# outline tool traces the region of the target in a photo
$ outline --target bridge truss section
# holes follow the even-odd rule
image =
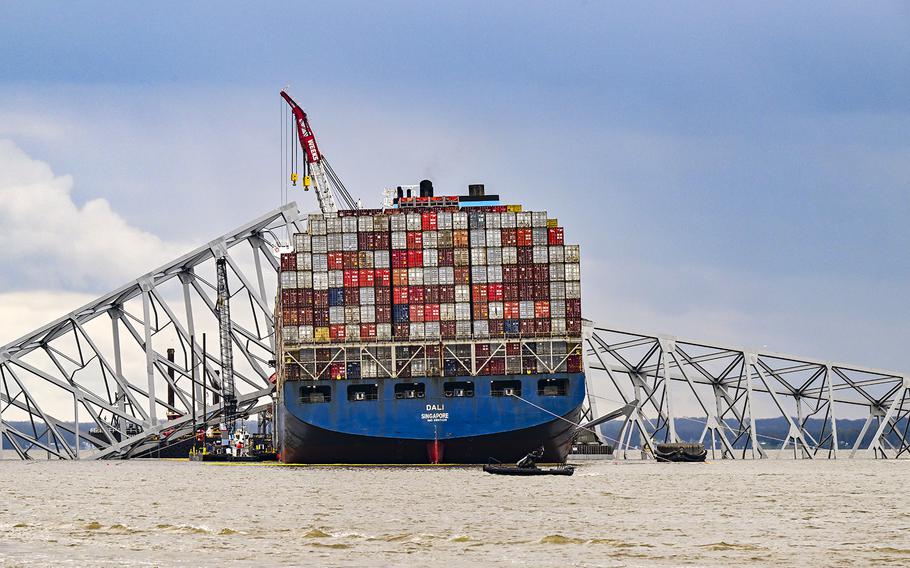
[[[657,442],[696,441],[704,443],[712,458],[755,458],[793,456],[801,458],[873,456],[877,458],[910,457],[910,375],[801,357],[722,346],[665,336],[590,326],[586,331],[585,344],[590,397],[600,405],[630,405],[612,442],[619,458],[653,451]],[[847,446],[837,435],[842,419],[863,419],[861,430],[853,443]],[[770,417],[784,422],[786,433],[774,436],[762,431],[761,424]],[[683,420],[700,430],[699,440],[682,440],[677,429]]]
[[[0,347],[0,441],[21,458],[99,459],[132,457],[190,435],[195,424],[218,422],[221,411],[220,356],[215,260],[225,258],[231,291],[233,344],[238,413],[245,416],[270,406],[273,383],[274,349],[274,306],[280,242],[288,242],[288,234],[300,231],[296,204],[288,204],[244,225],[13,342]]]

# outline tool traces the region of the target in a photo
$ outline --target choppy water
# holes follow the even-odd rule
[[[476,468],[344,468],[222,465],[140,460],[125,462],[0,462],[0,566],[269,566],[508,565],[529,566],[910,566],[910,461],[778,461],[671,464],[609,462],[582,464],[573,477],[508,478],[484,474]]]

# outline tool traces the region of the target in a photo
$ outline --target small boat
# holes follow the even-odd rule
[[[682,462],[699,463],[705,461],[707,454],[706,448],[701,444],[677,443],[668,443],[666,444],[658,444],[654,456],[657,462]]]
[[[485,472],[498,475],[525,476],[552,475],[572,476],[574,472],[575,467],[567,465],[558,466],[553,468],[523,467],[519,467],[514,465],[496,464],[487,464],[482,467]]]

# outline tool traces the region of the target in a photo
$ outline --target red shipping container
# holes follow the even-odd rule
[[[520,334],[524,336],[535,336],[535,329],[534,320],[530,319],[520,320]]]
[[[376,323],[391,323],[392,309],[390,305],[376,305],[375,310]]]
[[[355,269],[351,269],[349,270],[345,270],[343,274],[343,281],[344,287],[359,287],[359,271]]]
[[[546,318],[550,318],[550,305],[549,301],[543,300],[535,301],[534,308],[534,317],[539,319]]]
[[[529,246],[519,246],[517,249],[517,260],[519,265],[528,265],[533,263],[533,247]]]
[[[475,347],[475,353],[476,357],[489,357],[491,353],[491,346],[487,343],[478,343]]]
[[[313,303],[314,307],[319,308],[329,308],[328,297],[328,290],[313,290]]]
[[[357,252],[343,252],[343,269],[354,269],[359,267],[359,258]]]
[[[284,308],[282,311],[282,316],[283,324],[286,325],[294,326],[298,325],[297,308]]]
[[[391,258],[392,268],[400,269],[408,267],[408,251],[404,250],[393,250]]]
[[[374,246],[375,250],[388,250],[390,247],[390,233],[384,232],[375,233],[375,239]]]
[[[523,282],[519,284],[519,300],[525,301],[534,300],[534,284],[530,282]]]
[[[343,252],[329,252],[327,255],[327,262],[329,270],[343,270]]]
[[[470,284],[470,267],[456,267],[453,269],[454,277],[454,284]]]
[[[519,278],[519,266],[505,265],[502,268],[503,278],[503,282],[508,283],[513,283],[518,282]]]
[[[456,335],[456,323],[453,321],[440,321],[440,333],[442,339],[454,339]]]
[[[533,245],[533,234],[532,229],[526,228],[516,229],[517,246],[522,247],[528,247]]]
[[[360,288],[355,287],[353,288],[343,288],[344,300],[344,304],[347,306],[355,306],[359,305],[360,301]]]
[[[455,289],[454,285],[442,285],[438,287],[438,298],[439,303],[453,303],[455,300]]]
[[[375,238],[373,232],[362,232],[358,234],[358,250],[373,250],[375,247]]]
[[[423,233],[420,231],[408,231],[406,235],[407,245],[407,249],[416,250],[423,250]]]
[[[376,324],[360,324],[360,336],[362,340],[368,341],[372,341],[376,339]]]
[[[503,303],[504,313],[504,319],[520,319],[520,301],[506,301]]]
[[[408,323],[401,323],[397,324],[393,324],[393,336],[396,338],[409,338],[409,333],[410,327]]]
[[[487,285],[487,295],[488,301],[494,302],[503,301],[503,283],[493,283]]]
[[[564,245],[564,229],[561,227],[557,227],[555,228],[548,228],[548,244],[552,246]]]
[[[534,283],[534,296],[535,300],[549,300],[550,287],[549,282],[539,283]]]
[[[293,271],[297,269],[296,262],[296,253],[282,253],[281,255],[280,262],[282,271]]]
[[[581,355],[576,354],[572,354],[567,357],[567,371],[571,373],[577,373],[582,371],[582,364]]]
[[[363,268],[359,270],[359,282],[361,287],[371,287],[375,285],[374,273],[373,269],[363,269]]]
[[[415,322],[419,323],[425,321],[425,312],[423,304],[417,304],[411,303],[409,308],[410,322]]]
[[[566,330],[568,334],[573,335],[580,335],[581,331],[581,318],[566,318]]]
[[[330,364],[329,369],[329,376],[331,380],[340,380],[345,378],[346,369],[344,362],[335,362]],[[343,335],[342,337],[339,339],[343,339]]]
[[[519,288],[519,284],[515,283],[509,284],[503,284],[503,300],[508,301],[516,301],[520,300]]]
[[[330,340],[344,340],[346,336],[345,331],[345,324],[333,324],[329,326]]]
[[[454,265],[454,248],[439,248],[438,251],[438,266],[443,267],[449,267]]]
[[[523,265],[518,267],[518,282],[521,283],[533,282],[534,276],[533,266]]]
[[[409,304],[409,287],[405,286],[397,286],[392,289],[393,290],[392,295],[393,296],[392,300],[394,304]]]
[[[387,286],[375,286],[375,305],[387,305],[391,304],[392,299],[391,292],[391,288]]]
[[[515,343],[510,343],[506,345],[506,354],[509,356],[517,356],[521,354],[521,344]]]
[[[504,337],[504,324],[503,320],[499,319],[491,319],[488,324],[490,337]],[[493,374],[497,374],[490,365],[489,363],[488,366]],[[494,361],[489,362],[493,363]]]
[[[313,305],[314,291],[311,289],[303,289],[297,291],[297,305],[304,307],[312,307]]]
[[[486,284],[476,284],[472,286],[472,302],[484,302],[488,301],[488,292]],[[485,318],[479,318],[482,319],[487,319]]]
[[[329,312],[328,308],[313,308],[313,316],[314,326],[321,327],[325,327],[329,325]]]
[[[549,264],[538,263],[533,265],[533,278],[535,282],[549,282]]]
[[[408,302],[414,304],[421,304],[425,302],[424,286],[408,286]]]
[[[423,267],[423,250],[421,249],[419,250],[407,250],[408,262],[408,266],[414,268]]]
[[[437,230],[437,216],[436,212],[423,212],[421,222],[422,220],[422,229],[425,231]]]
[[[375,270],[375,285],[378,287],[387,287],[391,286],[391,270],[388,268],[380,268]]]
[[[581,314],[580,299],[568,299],[565,301],[566,313],[566,318],[580,318]]]
[[[516,229],[501,229],[501,240],[502,246],[506,247],[517,246],[517,236]]]
[[[537,335],[541,336],[545,336],[550,334],[551,328],[551,321],[548,317],[547,319],[535,319],[535,331]]]
[[[393,286],[408,286],[408,270],[404,268],[400,269],[393,269],[392,272],[392,282],[391,282]]]
[[[290,290],[286,289],[281,291],[281,307],[292,307],[296,305],[294,294],[291,293],[297,290]]]
[[[473,318],[476,320],[481,320],[488,319],[489,315],[488,304],[486,301],[478,303],[473,303]]]
[[[426,304],[424,307],[424,321],[430,322],[434,322],[439,321],[440,317],[440,307],[438,303],[436,304]]]
[[[423,291],[424,295],[424,302],[428,304],[436,303],[440,303],[439,296],[439,286],[432,285],[430,286],[425,286]]]

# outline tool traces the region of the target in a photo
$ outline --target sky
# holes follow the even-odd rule
[[[431,178],[439,193],[463,193],[468,183],[482,183],[507,201],[550,212],[582,248],[585,316],[604,326],[777,351],[908,372],[907,341],[910,335],[910,7],[905,3],[771,3],[451,2],[213,3],[81,3],[77,6],[32,2],[0,6],[0,343],[4,343],[281,204],[282,109],[278,91],[286,87],[309,114],[321,147],[351,191],[368,205],[378,205],[382,188]],[[304,210],[316,209],[313,195],[291,193]]]

